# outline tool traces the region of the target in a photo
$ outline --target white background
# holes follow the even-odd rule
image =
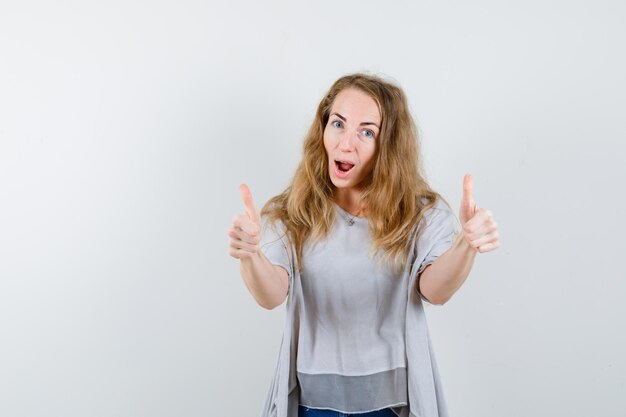
[[[491,209],[500,228],[501,248],[478,256],[470,278],[448,303],[425,310],[452,417],[623,416],[626,408],[624,221],[626,79],[626,7],[622,1],[321,1],[210,2],[190,1],[36,2],[3,0],[0,4],[0,416],[258,416],[276,363],[284,317],[284,305],[270,312],[256,305],[239,275],[237,261],[227,255],[227,229],[233,216],[243,210],[237,184],[248,182],[258,207],[286,186],[300,160],[302,140],[321,97],[337,77],[363,70],[392,78],[405,89],[421,133],[429,183],[457,208],[461,200],[463,173],[473,173],[477,205]]]

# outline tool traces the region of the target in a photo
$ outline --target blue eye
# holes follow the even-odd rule
[[[338,128],[342,127],[342,122],[341,122],[337,120],[335,121],[333,121],[332,124],[333,127]]]
[[[367,138],[374,138],[374,132],[368,129],[364,129],[363,132],[364,136]]]

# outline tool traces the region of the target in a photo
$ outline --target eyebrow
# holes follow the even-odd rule
[[[360,123],[360,126],[365,125],[373,125],[377,127],[380,131],[380,127],[375,123],[371,122],[364,122]],[[336,113],[332,113],[331,116],[334,115],[335,115],[341,119],[345,122],[348,120],[343,116],[338,113],[334,112]]]

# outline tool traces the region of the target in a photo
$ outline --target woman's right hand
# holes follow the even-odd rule
[[[240,260],[253,258],[258,253],[261,230],[261,219],[254,205],[250,191],[247,185],[241,183],[240,188],[240,192],[245,208],[245,212],[234,217],[232,225],[228,230],[229,242],[229,255]]]
[[[267,309],[272,309],[284,302],[287,296],[289,287],[289,276],[287,270],[280,266],[274,265],[269,261],[259,249],[259,245],[261,237],[261,219],[254,205],[250,191],[246,184],[240,184],[240,192],[245,208],[245,212],[234,217],[232,227],[228,229],[229,241],[229,255],[240,260],[240,271],[248,289],[259,305]]]

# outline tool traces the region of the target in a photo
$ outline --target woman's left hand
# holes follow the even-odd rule
[[[462,232],[466,241],[479,252],[483,253],[497,249],[500,245],[498,229],[497,223],[493,220],[493,216],[491,211],[487,209],[478,207],[472,198],[473,178],[469,173],[464,176],[463,195],[460,212],[460,219],[462,227]]]

